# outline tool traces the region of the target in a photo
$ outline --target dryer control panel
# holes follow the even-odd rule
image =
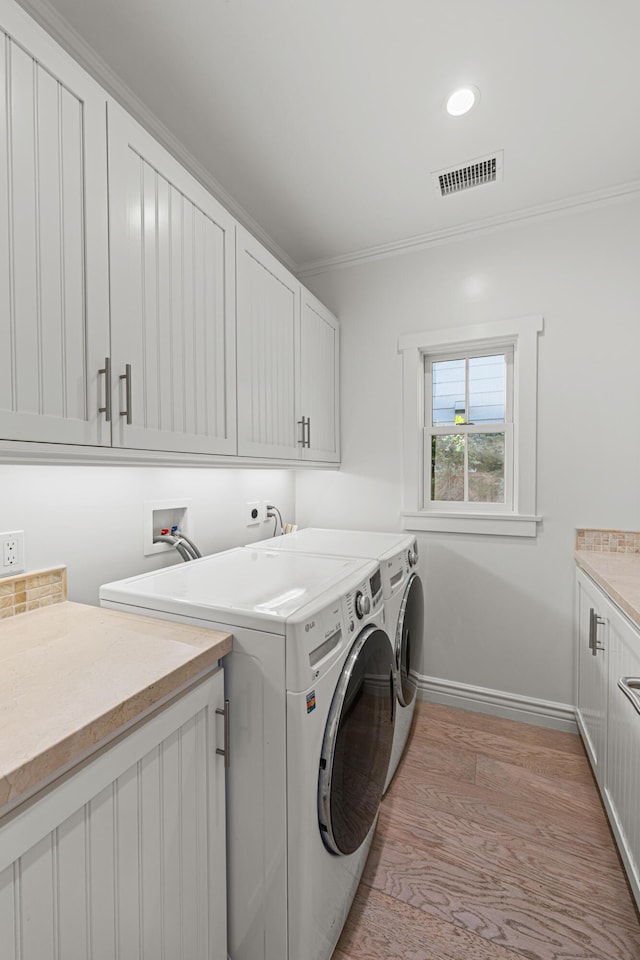
[[[414,539],[409,547],[405,548],[394,554],[385,558],[381,563],[384,599],[387,600],[396,594],[404,585],[418,563],[418,550],[417,541]]]
[[[287,641],[286,684],[289,691],[305,690],[317,679],[329,670],[351,644],[364,625],[375,619],[376,623],[382,616],[382,590],[379,566],[372,564],[372,573],[356,584],[347,592],[336,597],[332,603],[303,609],[298,617],[287,625]]]
[[[410,572],[407,551],[403,551],[388,559],[383,562],[382,570],[384,582],[384,593],[385,599],[388,599],[401,589],[408,577]]]

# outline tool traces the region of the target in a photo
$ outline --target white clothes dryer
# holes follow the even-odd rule
[[[283,552],[240,548],[101,587],[102,606],[233,632],[233,651],[224,659],[225,695],[230,701],[230,766],[227,772],[228,952],[230,960],[329,960],[351,905],[371,844],[393,741],[394,671],[389,639],[382,626],[382,589],[378,563],[357,559],[303,556]]]
[[[386,628],[394,646],[395,668],[396,714],[394,728],[394,739],[388,774],[384,788],[386,792],[403,754],[409,735],[416,702],[417,688],[410,669],[421,663],[424,639],[424,595],[422,583],[415,569],[418,561],[417,541],[412,535],[317,528],[304,528],[293,533],[252,544],[252,548],[310,553],[314,555],[370,558],[379,561],[381,570]]]

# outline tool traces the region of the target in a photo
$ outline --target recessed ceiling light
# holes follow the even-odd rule
[[[455,91],[449,96],[446,102],[446,109],[449,114],[453,116],[460,116],[465,114],[471,110],[479,99],[479,90],[473,86],[466,86]]]

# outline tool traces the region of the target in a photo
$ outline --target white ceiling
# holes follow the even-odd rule
[[[210,173],[298,265],[497,218],[640,181],[640,109],[635,101],[640,37],[640,1],[631,0],[361,0],[52,0],[52,5]],[[429,173],[504,149],[504,182],[443,198],[437,195]],[[452,89],[470,82],[481,90],[481,104],[464,118],[450,118],[442,103]]]

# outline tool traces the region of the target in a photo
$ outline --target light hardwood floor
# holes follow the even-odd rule
[[[640,960],[640,923],[579,736],[435,705],[419,704],[410,743],[382,807],[377,832],[356,898],[333,960],[616,960]]]

